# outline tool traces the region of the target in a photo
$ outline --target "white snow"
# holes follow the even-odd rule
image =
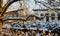
[[[6,12],[16,10],[18,10],[20,7],[19,1],[16,2],[10,5]]]

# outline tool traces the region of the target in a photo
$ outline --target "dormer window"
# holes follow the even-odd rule
[[[41,16],[44,16],[43,12],[42,14],[41,12]]]
[[[51,19],[54,20],[55,20],[55,14],[53,12],[51,15]]]

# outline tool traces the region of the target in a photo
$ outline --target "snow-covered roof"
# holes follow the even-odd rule
[[[24,2],[26,6],[26,9],[27,7],[29,11],[29,8],[31,13],[32,11],[32,9],[50,9],[59,8],[60,10],[60,6],[58,6],[59,4],[58,5],[59,1],[60,0],[55,0],[54,2],[54,6],[56,3],[56,7],[52,6],[49,4],[48,5],[48,0],[24,0]],[[6,10],[9,11],[18,10],[20,8],[20,4],[18,0],[17,2],[16,2],[9,6],[10,7]],[[7,2],[7,0],[3,0],[3,7]],[[36,1],[39,2],[41,3],[36,3]]]
[[[56,8],[60,9],[59,2],[59,0],[55,1],[57,0],[54,1],[54,4],[50,5],[48,2],[48,0],[35,0],[39,3],[35,4],[35,5],[33,9],[49,9],[47,8],[52,9],[56,9],[54,8],[58,9]],[[51,6],[54,5],[56,6]]]
[[[19,1],[16,2],[10,5],[6,12],[16,10],[20,9],[20,5]]]
[[[39,3],[37,5],[36,3],[33,9],[46,9],[48,8],[43,5],[44,4]]]

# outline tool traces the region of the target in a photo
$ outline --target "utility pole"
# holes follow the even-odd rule
[[[2,0],[0,0],[0,15],[2,12]],[[0,19],[0,34],[2,30],[2,22]],[[0,18],[1,19],[1,16]]]

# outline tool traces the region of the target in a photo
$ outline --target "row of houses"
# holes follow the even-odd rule
[[[30,20],[37,20],[37,19],[40,19],[40,21],[42,21],[42,22],[56,22],[58,25],[60,21],[60,15],[59,12],[55,12],[56,11],[48,10],[48,11],[37,11],[37,10],[34,10],[34,14],[30,14],[30,15],[26,16],[23,15],[22,11],[20,15],[18,12],[14,12],[14,14],[11,13],[10,14],[6,14],[6,16],[4,16],[4,19],[15,18],[16,19],[18,18],[19,19],[23,18],[23,19],[27,20],[30,19]],[[32,18],[32,16],[35,17],[35,18]],[[36,18],[38,18],[36,19]],[[19,14],[19,15],[18,14]]]
[[[46,22],[47,23],[47,22],[52,22],[52,23],[54,22],[58,24],[60,23],[60,11],[57,10],[55,10],[55,7],[52,7],[51,5],[43,1],[43,2],[42,1],[41,2],[40,1],[36,3],[34,0],[30,2],[30,1],[29,2],[27,0],[25,0],[25,2],[24,1],[19,2],[19,1],[17,2],[18,3],[18,5],[16,5],[16,2],[14,3],[15,5],[10,5],[10,7],[9,8],[8,7],[4,7],[5,8],[5,11],[3,10],[5,13],[8,9],[11,9],[12,11],[14,10],[14,13],[11,12],[11,11],[10,12],[9,11],[7,13],[9,13],[9,14],[6,14],[4,13],[3,17],[4,16],[2,20],[4,19],[14,19],[15,16],[15,19],[21,19],[17,17],[23,17],[23,18],[27,18],[26,20],[29,19],[29,20],[36,20],[39,19],[41,22]],[[32,16],[31,15],[34,15],[35,18],[32,19]],[[19,10],[22,7],[23,10],[21,11],[21,10]],[[56,9],[58,9],[58,8],[60,9],[60,8],[57,6],[58,8],[56,8]],[[51,9],[51,10],[46,10],[46,9]],[[18,10],[14,10],[14,9],[17,9],[18,8]],[[20,7],[20,3],[22,6]],[[34,2],[33,4],[31,2]],[[15,8],[14,6],[16,6]],[[42,9],[44,9],[43,11]],[[27,17],[29,17],[28,19]],[[41,10],[38,9],[41,9]],[[23,7],[25,7],[23,8]],[[33,8],[33,7],[35,7]],[[6,9],[7,8],[7,10]],[[32,13],[30,14],[30,13]],[[8,21],[8,22],[10,22]],[[31,21],[31,22],[33,22]],[[50,1],[51,2],[51,1]],[[42,2],[42,3],[41,2]],[[8,5],[9,5],[9,4]],[[33,5],[34,4],[34,5]],[[33,5],[33,6],[32,6]],[[19,6],[19,7],[18,7]],[[13,9],[13,10],[12,10]],[[37,9],[37,10],[36,10]],[[53,10],[52,10],[53,9]],[[42,10],[42,11],[41,10]],[[45,11],[44,11],[45,10]],[[31,17],[31,18],[30,17]],[[4,22],[3,23],[4,23]]]

